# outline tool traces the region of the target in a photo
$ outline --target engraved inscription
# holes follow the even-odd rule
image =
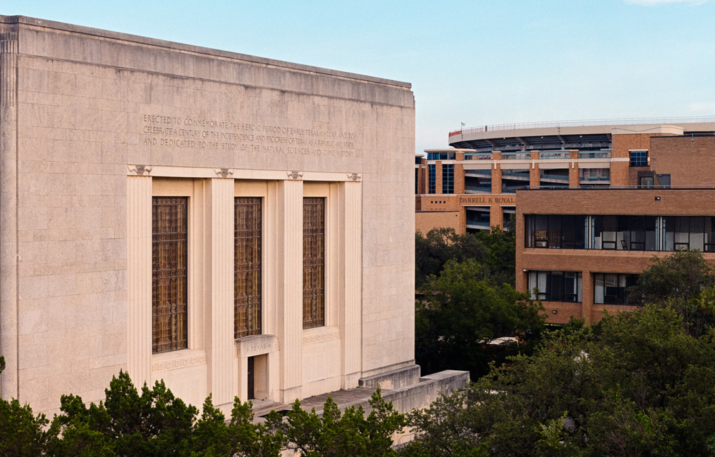
[[[201,364],[205,363],[205,356],[193,356],[195,357],[175,359],[169,361],[154,363],[152,365],[152,371],[158,371],[167,370]]]
[[[142,119],[143,145],[173,148],[204,150],[216,150],[250,152],[348,157],[356,155],[356,134],[352,132],[308,129],[201,118],[143,114]]]
[[[308,336],[303,336],[303,344],[309,344],[321,342],[328,341],[340,338],[340,332],[337,330],[333,331],[320,333],[314,335]]]

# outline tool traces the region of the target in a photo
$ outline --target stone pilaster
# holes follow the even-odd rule
[[[209,343],[207,350],[209,373],[209,387],[213,397],[214,405],[228,408],[223,412],[230,412],[236,380],[233,368],[233,356],[235,349],[234,336],[234,289],[233,285],[234,257],[234,205],[234,180],[217,178],[209,180],[207,201],[210,214],[210,227],[207,231],[206,251],[210,257],[206,263],[211,270],[207,272],[210,279],[209,299],[207,307],[211,329]]]
[[[127,298],[127,369],[135,385],[140,387],[145,383],[151,383],[152,326],[152,178],[148,176],[127,176],[127,273],[128,285]]]
[[[4,399],[13,397],[20,399],[19,382],[18,313],[18,277],[17,190],[18,186],[17,177],[18,166],[17,157],[17,78],[18,32],[13,28],[0,28],[0,229],[0,294],[0,355],[3,355],[7,364],[6,370],[0,376],[0,391]]]
[[[342,272],[341,290],[343,306],[340,325],[342,336],[342,373],[341,388],[346,389],[357,387],[361,374],[362,368],[361,364],[362,332],[361,319],[362,311],[362,185],[360,181],[341,183],[341,205],[343,209],[341,216],[340,244],[343,248],[342,258]]]
[[[296,173],[293,179],[278,182],[276,186],[276,283],[277,331],[280,355],[280,401],[290,403],[301,397],[302,375],[302,350],[303,320],[302,309],[303,283],[303,183]]]

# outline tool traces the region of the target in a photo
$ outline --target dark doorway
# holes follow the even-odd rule
[[[255,357],[248,357],[248,369],[247,378],[248,376],[247,383],[247,394],[248,400],[255,398]]]

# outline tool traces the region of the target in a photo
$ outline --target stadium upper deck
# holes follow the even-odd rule
[[[476,152],[502,151],[500,152],[540,150],[569,150],[574,149],[583,151],[607,149],[611,148],[613,128],[626,133],[630,130],[635,134],[645,132],[655,127],[670,124],[683,128],[683,134],[695,136],[715,135],[715,117],[664,118],[574,121],[490,125],[453,131],[449,133],[449,145],[455,148],[472,149]]]

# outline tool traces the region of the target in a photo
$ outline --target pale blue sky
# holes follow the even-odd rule
[[[416,149],[446,147],[448,130],[457,130],[463,121],[469,126],[517,122],[671,116],[715,116],[715,0],[554,0],[414,1],[365,0],[356,2],[306,0],[300,1],[140,0],[0,0],[0,14],[18,14],[111,30],[410,82],[415,93],[417,110]]]

